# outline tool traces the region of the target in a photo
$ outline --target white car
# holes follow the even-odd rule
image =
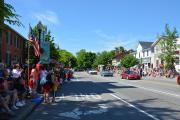
[[[97,71],[95,70],[89,70],[89,72],[88,73],[92,75],[97,75]]]

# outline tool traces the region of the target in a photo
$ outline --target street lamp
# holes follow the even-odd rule
[[[41,48],[40,44],[41,46],[41,34],[43,27],[42,23],[41,22],[40,20],[39,23],[37,25],[38,30],[39,34],[39,44],[40,48]]]

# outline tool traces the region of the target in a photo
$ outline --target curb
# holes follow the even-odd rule
[[[38,103],[31,103],[31,105],[25,107],[23,112],[22,110],[21,113],[22,113],[24,114],[19,114],[19,115],[15,117],[10,119],[11,120],[23,120],[27,119],[30,114],[42,103],[42,101]]]

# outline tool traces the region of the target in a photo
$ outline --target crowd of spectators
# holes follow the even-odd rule
[[[15,116],[14,110],[15,111],[26,105],[26,102],[27,98],[32,98],[38,94],[39,93],[43,94],[44,102],[47,103],[51,102],[55,102],[56,93],[58,89],[64,83],[68,82],[72,76],[72,72],[70,69],[66,69],[60,66],[61,65],[55,65],[57,66],[53,67],[46,65],[42,65],[40,66],[36,65],[32,65],[30,70],[29,67],[25,65],[16,64],[12,66],[8,67],[6,66],[2,63],[0,63],[0,111],[6,113],[11,116]],[[52,101],[50,101],[50,94],[52,97]]]

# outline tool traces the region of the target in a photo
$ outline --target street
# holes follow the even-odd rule
[[[46,104],[42,104],[37,107],[27,119],[28,120],[90,120],[176,120],[180,119],[180,107],[179,103],[180,97],[180,86],[177,85],[170,82],[163,81],[147,80],[121,80],[120,77],[103,77],[99,75],[90,75],[84,72],[78,72],[74,74],[76,76],[71,82],[64,85],[58,93],[56,100],[56,103]]]

